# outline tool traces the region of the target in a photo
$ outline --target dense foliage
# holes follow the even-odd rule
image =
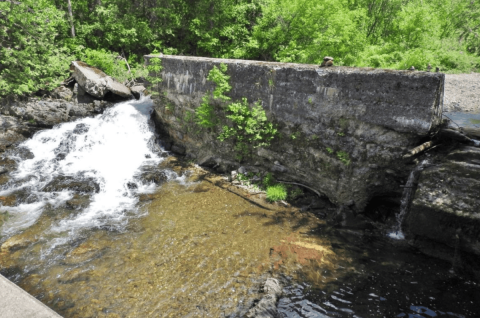
[[[73,58],[67,49],[57,43],[58,31],[64,22],[63,13],[47,0],[34,0],[20,2],[14,1],[0,1],[0,96],[10,93],[20,95],[26,93],[53,88],[63,79],[62,77],[68,69],[70,62]]]
[[[114,76],[127,78],[142,70],[142,56],[155,50],[168,54],[177,54],[306,63],[320,63],[324,55],[334,56],[336,65],[364,66],[401,69],[406,69],[412,66],[423,71],[429,64],[446,72],[462,72],[477,71],[480,67],[480,1],[476,0],[237,0],[40,0],[2,0],[0,4],[0,96],[9,93],[21,94],[49,88],[65,76],[69,61],[75,58],[98,62],[99,66],[112,70]],[[131,69],[130,75],[121,75],[128,70],[127,62]],[[67,4],[71,2],[72,16],[70,16]]]

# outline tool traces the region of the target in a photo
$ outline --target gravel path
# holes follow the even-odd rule
[[[458,111],[476,113],[480,113],[480,73],[472,73],[470,74],[446,74],[445,77],[444,106],[444,111],[452,112],[453,111]]]

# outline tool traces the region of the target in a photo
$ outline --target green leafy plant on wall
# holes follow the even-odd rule
[[[223,62],[218,69],[215,65],[209,73],[207,79],[214,82],[216,85],[212,94],[213,98],[227,104],[222,106],[227,124],[221,128],[221,132],[217,138],[222,141],[229,140],[233,141],[237,159],[240,160],[249,155],[252,148],[256,148],[262,146],[268,146],[277,133],[277,129],[268,119],[261,105],[257,102],[250,107],[246,98],[242,98],[242,101],[226,103],[231,99],[226,95],[232,88],[229,83],[230,77],[226,75],[227,67]],[[202,103],[196,110],[196,120],[199,125],[205,128],[216,128],[220,120],[215,112],[215,107],[209,95],[205,95],[202,99]]]
[[[268,146],[275,135],[277,131],[273,124],[268,121],[266,114],[261,105],[257,102],[250,108],[246,98],[243,98],[241,102],[232,103],[226,106],[226,110],[229,114],[225,117],[231,120],[232,126],[224,125],[218,139],[222,141],[234,137],[237,143],[247,143],[251,145],[255,148],[261,146]]]
[[[224,94],[231,90],[231,86],[229,85],[229,81],[230,77],[225,74],[227,67],[223,62],[218,69],[215,65],[209,73],[207,79],[214,82],[216,86],[213,92],[213,98],[217,98],[223,102],[226,102],[230,100],[230,98]],[[202,97],[202,102],[200,106],[196,110],[196,121],[201,127],[208,128],[212,128],[216,127],[219,121],[218,117],[215,113],[215,107],[212,103],[212,101],[209,93],[208,93]]]
[[[148,72],[147,80],[150,84],[149,89],[151,90],[151,94],[154,95],[159,95],[159,85],[162,81],[160,74],[163,68],[161,62],[162,62],[160,58],[158,57],[152,57],[149,61],[147,68]]]
[[[338,159],[346,165],[348,166],[350,163],[350,159],[348,153],[347,153],[344,151],[338,151],[336,154]]]

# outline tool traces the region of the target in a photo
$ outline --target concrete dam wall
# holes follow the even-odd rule
[[[348,206],[357,211],[362,211],[372,197],[401,192],[412,165],[404,162],[401,157],[411,148],[417,146],[440,125],[443,105],[444,74],[435,73],[340,67],[321,68],[317,65],[310,65],[163,55],[161,77],[163,81],[156,86],[160,94],[156,101],[155,118],[161,130],[168,136],[173,150],[190,156],[200,164],[215,167],[224,173],[243,165],[251,171],[261,170],[273,172],[277,179],[300,182],[327,196],[334,204]],[[245,97],[251,105],[256,102],[260,103],[269,118],[278,128],[279,133],[269,146],[251,149],[250,154],[239,161],[232,143],[218,140],[217,135],[223,125],[228,125],[227,121],[220,122],[217,127],[206,129],[198,126],[195,121],[195,109],[201,104],[203,95],[211,95],[216,83],[206,80],[210,70],[222,63],[226,65],[232,88],[228,95],[233,102]],[[222,102],[213,100],[217,104],[216,112],[222,113]],[[146,56],[147,62],[153,56]]]

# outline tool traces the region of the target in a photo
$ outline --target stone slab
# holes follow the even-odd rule
[[[71,64],[72,75],[80,86],[89,94],[98,98],[103,98],[108,91],[125,98],[131,98],[132,96],[130,89],[121,83],[118,82],[100,70],[85,63],[80,61],[73,61]]]
[[[250,102],[260,101],[264,107],[275,113],[276,117],[300,124],[307,120],[317,120],[326,116],[343,114],[371,124],[380,125],[401,132],[410,132],[421,135],[426,135],[441,121],[442,113],[445,75],[441,73],[346,67],[321,67],[315,65],[197,57],[161,55],[163,70],[161,87],[174,91],[182,96],[185,103],[198,104],[202,95],[214,89],[214,84],[206,79],[210,70],[221,63],[227,64],[233,90],[229,96],[234,100],[247,97]],[[146,55],[147,60],[156,56]]]
[[[5,318],[61,318],[61,316],[56,313],[38,300],[10,281],[1,275],[0,276],[0,317]]]

